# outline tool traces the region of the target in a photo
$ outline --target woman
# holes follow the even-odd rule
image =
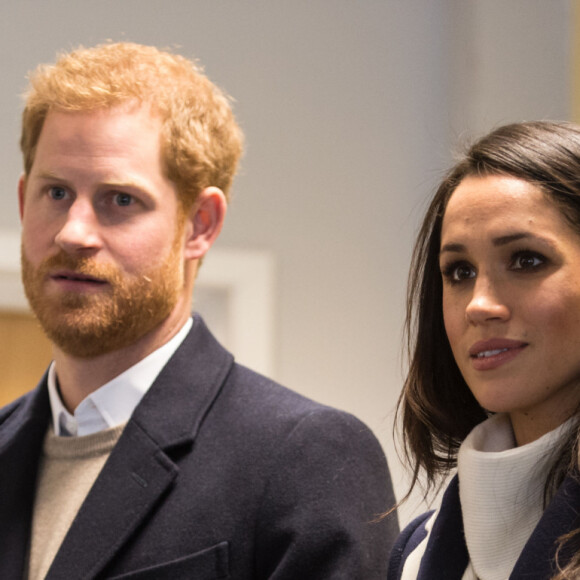
[[[578,452],[580,397],[580,127],[563,123],[535,122],[503,126],[477,142],[444,178],[429,208],[418,237],[410,275],[407,322],[410,368],[399,404],[406,455],[413,469],[412,489],[424,472],[429,492],[456,466],[457,472],[445,492],[439,509],[417,518],[401,534],[390,559],[389,580],[429,579],[462,580],[550,579],[580,578],[580,478],[578,474]]]

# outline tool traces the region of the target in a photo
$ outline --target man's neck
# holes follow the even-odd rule
[[[161,324],[134,343],[121,349],[91,358],[80,358],[69,355],[53,344],[53,350],[59,388],[62,400],[69,412],[73,412],[81,401],[93,392],[143,359],[169,341],[182,327],[188,316],[173,320],[171,316]]]

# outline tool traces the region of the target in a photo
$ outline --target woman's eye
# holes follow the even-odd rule
[[[460,264],[455,267],[453,271],[452,276],[453,280],[458,281],[468,279],[475,277],[475,273],[472,267],[466,264]]]
[[[49,189],[49,195],[51,199],[58,201],[65,199],[67,197],[67,193],[65,188],[58,186],[54,186]]]
[[[453,283],[473,278],[477,275],[473,267],[467,263],[454,263],[443,269],[443,276],[451,282]]]
[[[117,193],[114,197],[114,202],[119,206],[127,206],[131,205],[134,201],[134,197],[129,194],[125,193]]]
[[[545,260],[543,257],[537,254],[529,252],[523,252],[516,254],[512,260],[511,268],[515,270],[531,270],[535,269],[544,264]]]

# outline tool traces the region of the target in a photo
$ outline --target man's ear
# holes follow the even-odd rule
[[[186,220],[184,254],[185,259],[193,260],[202,258],[217,238],[224,222],[227,209],[227,203],[225,195],[219,188],[211,186],[201,191]]]
[[[24,209],[24,199],[26,184],[26,175],[22,174],[19,180],[18,185],[18,194],[19,212],[20,218],[22,221]]]

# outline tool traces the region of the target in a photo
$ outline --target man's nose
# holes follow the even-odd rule
[[[93,207],[87,200],[77,199],[71,205],[65,217],[65,221],[55,237],[55,243],[63,250],[69,253],[88,252],[94,251],[101,247],[101,243],[99,222]]]

